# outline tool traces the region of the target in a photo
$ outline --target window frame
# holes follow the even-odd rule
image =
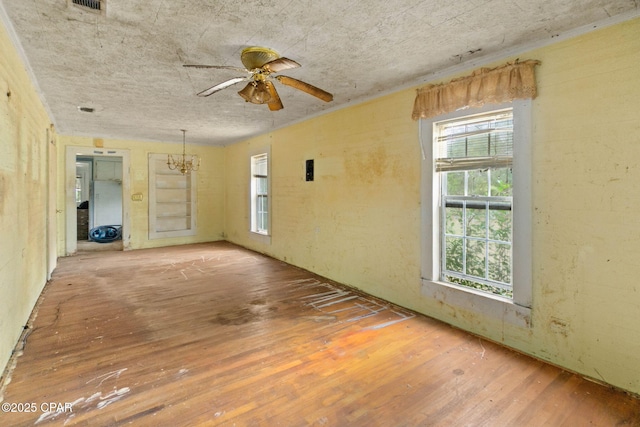
[[[271,232],[272,203],[271,184],[271,153],[269,148],[257,150],[249,155],[249,228],[250,236],[265,243],[270,244]],[[260,222],[258,218],[260,204],[258,201],[261,196],[266,197],[266,230],[259,229],[258,225]],[[262,157],[266,157],[266,166],[267,170],[266,177],[262,176],[257,177],[255,171],[256,160]],[[266,195],[262,194],[258,194],[258,179],[266,179]]]
[[[501,319],[512,324],[523,327],[531,327],[532,286],[531,235],[532,213],[531,184],[531,167],[532,101],[528,99],[514,101],[510,103],[486,105],[482,107],[464,109],[428,119],[421,119],[419,124],[420,140],[423,152],[422,183],[421,187],[422,213],[422,229],[421,290],[423,296],[445,302],[451,305]],[[440,184],[439,173],[435,171],[436,148],[434,136],[434,124],[440,122],[504,109],[513,108],[513,173],[512,264],[512,279],[513,295],[512,299],[440,281],[441,256],[440,251]]]

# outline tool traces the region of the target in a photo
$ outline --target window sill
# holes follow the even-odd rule
[[[250,231],[249,234],[252,239],[262,243],[270,245],[271,243],[271,237],[269,234],[261,232],[254,231]]]
[[[517,304],[511,300],[506,298],[474,290],[470,288],[466,289],[450,284],[423,279],[421,292],[423,296],[447,303],[452,306],[457,307],[478,313],[488,317],[492,317],[521,328],[531,328],[531,309]]]

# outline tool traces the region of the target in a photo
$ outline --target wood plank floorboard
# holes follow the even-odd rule
[[[84,253],[59,260],[58,266],[45,290],[32,325],[19,344],[15,367],[4,380],[3,404],[34,404],[32,412],[0,412],[0,426],[469,426],[640,426],[640,399],[587,380],[429,318],[395,306],[300,269],[225,242],[123,252]],[[62,408],[47,408],[48,402],[61,403]]]

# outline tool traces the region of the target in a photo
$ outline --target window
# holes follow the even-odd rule
[[[76,205],[78,205],[83,201],[82,198],[82,177],[80,176],[76,176],[75,187],[75,199]]]
[[[257,233],[267,235],[269,234],[269,199],[268,160],[268,156],[265,152],[251,157],[251,231]]]
[[[440,215],[441,281],[470,287],[512,298],[511,273],[512,247],[512,181],[513,126],[512,109],[435,123],[434,127],[437,156],[435,160],[435,170],[439,175],[441,200],[439,204]]]
[[[463,110],[421,122],[422,141],[425,150],[423,174],[423,294],[471,309],[513,319],[515,323],[529,324],[531,300],[531,252],[530,143],[530,100],[525,100],[506,105]]]

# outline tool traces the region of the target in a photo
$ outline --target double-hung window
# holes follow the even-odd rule
[[[268,156],[265,152],[251,157],[251,231],[256,233],[269,235],[269,195],[268,162]]]
[[[440,224],[439,234],[441,257],[441,281],[469,287],[512,298],[511,266],[512,262],[512,204],[513,112],[509,109],[435,123],[436,147],[435,171],[439,174],[441,200],[439,204]]]
[[[531,254],[530,137],[530,100],[520,100],[506,105],[463,110],[432,119],[421,121],[422,142],[425,151],[423,174],[423,242],[422,281],[424,294],[469,309],[511,319],[516,323],[528,325],[530,321],[531,291]]]

